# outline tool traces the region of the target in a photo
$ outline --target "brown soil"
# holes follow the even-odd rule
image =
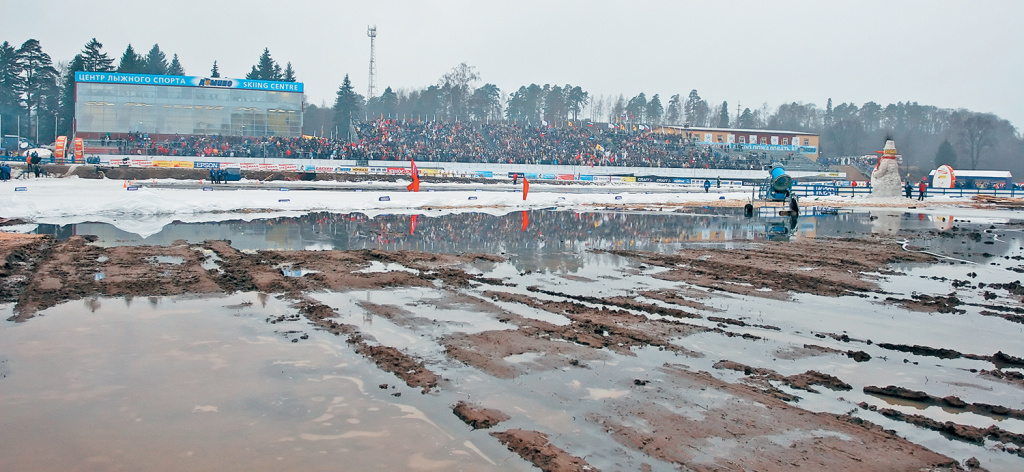
[[[930,395],[922,391],[915,391],[900,387],[891,385],[886,387],[866,386],[862,389],[866,393],[878,396],[898,398],[918,402],[931,406],[938,406],[972,412],[989,416],[1005,417],[1019,419],[1024,419],[1024,410],[1011,408],[999,405],[994,405],[982,403],[967,403],[955,396],[949,396],[941,398]]]
[[[606,251],[611,253],[633,258],[642,263],[670,269],[654,276],[669,281],[683,281],[726,292],[777,299],[788,298],[791,291],[830,296],[860,294],[877,289],[877,285],[863,274],[885,268],[887,264],[899,262],[925,262],[934,260],[933,256],[903,250],[896,245],[880,240],[805,239],[781,245],[765,245],[750,249],[733,249],[726,251],[711,249],[686,249],[670,254],[635,251]]]
[[[862,420],[855,422],[830,414],[808,412],[766,395],[754,387],[723,382],[703,372],[697,373],[680,366],[666,365],[662,370],[672,382],[662,387],[647,385],[653,401],[635,402],[626,398],[609,402],[606,415],[594,415],[592,420],[598,422],[620,443],[670,463],[683,464],[690,470],[752,470],[775,471],[804,470],[913,470],[955,465],[954,461],[933,452],[909,445],[897,437]],[[670,389],[691,389],[698,392],[707,390],[715,393],[682,404],[665,402],[671,393]],[[818,436],[806,432],[823,426],[837,436]],[[728,449],[729,454],[717,457],[706,451],[720,448]],[[774,431],[768,436],[761,434],[767,430]]]
[[[793,388],[815,393],[819,392],[812,385],[819,385],[834,390],[850,390],[852,386],[833,376],[815,371],[810,371],[790,376],[784,376],[773,370],[764,368],[756,368],[732,361],[723,360],[713,364],[716,369],[728,369],[743,372],[747,376],[756,379],[778,381]]]
[[[495,437],[513,451],[543,471],[550,472],[596,471],[598,470],[579,457],[574,456],[551,444],[545,434],[534,431],[527,431],[519,429],[513,429],[507,431],[490,433]]]
[[[535,373],[597,369],[596,363],[634,355],[639,348],[656,348],[686,359],[705,355],[686,346],[686,337],[696,334],[757,337],[730,331],[736,327],[752,326],[750,322],[719,315],[698,301],[708,293],[687,288],[657,290],[647,299],[580,297],[536,287],[510,287],[509,281],[481,278],[466,270],[468,263],[504,261],[500,256],[484,254],[438,254],[410,251],[237,251],[224,241],[163,246],[96,247],[78,235],[62,242],[47,236],[2,235],[0,254],[4,262],[0,279],[0,299],[15,302],[14,321],[24,322],[43,309],[68,301],[103,296],[200,295],[252,290],[293,299],[296,311],[316,327],[343,337],[351,348],[421,392],[447,392],[452,387],[442,379],[447,363],[461,363],[502,380]],[[769,381],[813,392],[818,387],[849,389],[840,379],[814,371],[787,377],[769,370],[739,365],[730,366],[763,378],[763,384],[731,384],[673,363],[647,372],[651,378],[629,378],[630,395],[603,400],[601,413],[578,419],[595,424],[622,446],[687,470],[916,470],[956,465],[951,459],[854,419],[803,410],[775,397],[786,398]],[[907,252],[878,240],[812,240],[728,250],[698,249],[669,254],[628,251],[614,252],[643,263],[668,268],[659,277],[717,291],[783,298],[798,291],[830,296],[873,291],[877,287],[866,273],[884,273],[891,262],[932,260],[930,256]],[[445,347],[444,359],[423,359],[377,341],[355,326],[337,322],[338,310],[311,299],[307,293],[322,291],[382,290],[395,287],[428,287],[450,295],[430,303],[484,312],[507,324],[509,329],[448,335],[434,341]],[[514,429],[493,435],[504,444],[543,470],[595,470],[552,434]],[[341,309],[365,311],[414,329],[427,323],[402,307],[385,303],[363,303]],[[467,406],[455,412],[474,428],[498,423],[505,414]],[[842,351],[807,345],[793,355],[851,355]],[[399,264],[409,271],[362,272],[374,262]],[[219,269],[206,270],[204,249],[220,258]],[[317,271],[301,277],[285,277],[285,268]],[[1008,365],[1020,360],[999,352],[990,357]],[[516,313],[536,313],[565,323],[544,322]],[[705,316],[719,325],[711,328],[690,324]],[[475,286],[484,299],[460,291]],[[737,445],[724,454],[713,444]],[[509,357],[529,353],[521,362]],[[516,306],[515,314],[500,307]]]
[[[465,423],[475,429],[487,429],[509,419],[511,417],[498,410],[484,408],[469,404],[464,401],[459,401],[453,408],[453,413]]]
[[[980,445],[984,445],[984,440],[989,439],[1005,444],[1012,444],[1018,447],[1008,451],[1024,457],[1024,435],[1007,431],[994,425],[987,428],[983,428],[955,423],[951,421],[941,422],[922,415],[908,414],[896,410],[885,408],[877,411],[887,417],[939,432],[951,438]]]

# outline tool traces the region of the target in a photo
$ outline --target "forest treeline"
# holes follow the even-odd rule
[[[880,149],[886,138],[894,138],[906,164],[926,168],[948,163],[955,168],[1010,170],[1024,176],[1024,140],[1009,121],[992,114],[924,105],[909,101],[883,105],[872,101],[861,104],[827,101],[824,108],[812,103],[794,102],[772,107],[730,109],[728,102],[707,101],[694,89],[687,94],[618,96],[592,95],[578,85],[528,84],[513,90],[502,90],[492,83],[482,83],[476,68],[462,62],[424,88],[395,90],[386,86],[379,96],[365,97],[357,93],[347,74],[342,80],[332,104],[307,104],[304,115],[304,133],[345,138],[354,122],[380,118],[473,122],[507,121],[549,127],[581,126],[585,123],[615,123],[642,130],[662,125],[799,131],[819,134],[822,157],[866,155]],[[117,61],[103,50],[103,44],[93,38],[71,60],[54,63],[37,40],[29,39],[17,47],[6,41],[0,45],[0,129],[3,135],[19,133],[36,141],[47,141],[58,134],[70,134],[74,115],[74,72],[79,71],[112,72],[165,75],[187,75],[176,53],[169,59],[156,43],[143,55],[129,43]],[[261,80],[298,81],[290,61],[283,68],[265,48],[244,78]],[[216,60],[209,70],[190,75],[221,77]]]

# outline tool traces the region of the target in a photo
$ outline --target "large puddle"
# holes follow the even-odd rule
[[[177,298],[91,299],[54,307],[26,324],[0,323],[0,430],[6,431],[0,444],[0,470],[527,470],[526,464],[481,432],[473,432],[452,414],[446,399],[423,395],[386,374],[352,351],[339,338],[310,329],[304,322],[268,324],[264,319],[292,312],[283,302],[263,294],[249,293],[202,300]]]
[[[75,235],[93,235],[100,246],[140,245],[168,245],[179,239],[196,244],[208,240],[228,240],[238,250],[342,250],[363,249],[408,250],[448,253],[480,253],[499,254],[510,258],[519,270],[577,270],[588,261],[586,254],[590,249],[622,249],[669,252],[685,247],[737,247],[756,241],[784,241],[803,238],[846,237],[868,234],[890,235],[901,229],[948,230],[953,224],[953,217],[945,214],[905,213],[890,210],[842,209],[810,206],[801,217],[745,218],[739,208],[694,208],[683,211],[647,211],[641,212],[549,210],[537,210],[496,215],[485,213],[462,213],[431,216],[314,213],[296,217],[193,223],[172,222],[155,233],[144,236],[126,231],[110,223],[84,223],[64,225],[40,224],[34,232],[65,238]]]
[[[102,246],[229,240],[239,250],[379,249],[505,254],[509,262],[473,264],[470,271],[505,281],[504,292],[545,298],[525,287],[539,287],[583,297],[623,296],[657,304],[636,294],[643,290],[680,289],[680,284],[652,277],[659,270],[589,249],[629,249],[664,252],[692,246],[741,247],[756,241],[879,235],[881,244],[898,244],[908,233],[907,248],[939,255],[938,264],[896,264],[892,273],[876,274],[881,290],[866,297],[797,295],[786,301],[719,293],[703,298],[705,318],[684,321],[708,328],[722,327],[709,316],[744,320],[748,326],[727,326],[729,333],[756,335],[756,340],[709,331],[683,337],[673,342],[702,356],[687,357],[652,347],[636,348],[633,357],[602,350],[583,368],[549,369],[543,353],[525,352],[504,357],[521,374],[501,380],[447,358],[440,337],[513,328],[499,321],[501,310],[561,327],[567,318],[520,304],[493,300],[493,313],[471,303],[493,287],[468,288],[458,294],[429,287],[308,294],[338,311],[338,322],[355,325],[374,342],[396,347],[423,360],[448,383],[440,392],[422,395],[358,355],[338,337],[312,330],[304,320],[269,325],[265,319],[295,312],[273,296],[249,293],[204,300],[172,298],[94,299],[57,306],[26,323],[0,325],[0,430],[20,432],[0,442],[0,469],[238,469],[365,470],[526,470],[528,465],[481,431],[471,431],[450,412],[453,402],[465,399],[514,414],[509,427],[558,432],[560,443],[601,469],[633,470],[647,462],[657,470],[673,467],[611,441],[588,417],[605,413],[610,403],[647,400],[634,389],[638,380],[661,382],[663,366],[677,365],[734,383],[745,374],[713,367],[721,359],[795,375],[812,369],[834,375],[853,386],[850,391],[780,389],[801,397],[798,407],[841,414],[851,412],[959,461],[975,456],[990,470],[1020,470],[1023,460],[987,444],[970,444],[857,408],[861,402],[945,421],[1024,433],[1024,420],[975,414],[865,394],[862,387],[894,385],[978,403],[1024,409],[1019,387],[979,376],[978,370],[994,369],[990,361],[929,357],[880,348],[879,343],[928,346],[971,354],[1024,356],[1024,329],[1020,323],[987,314],[982,290],[961,292],[963,314],[912,311],[887,301],[886,297],[950,293],[952,280],[1005,284],[1019,281],[1024,240],[1017,213],[907,213],[889,210],[823,211],[796,219],[744,218],[739,209],[701,208],[678,212],[619,212],[551,210],[496,215],[470,213],[412,219],[409,215],[320,214],[267,220],[172,224],[145,238],[103,223],[39,227],[37,231],[62,236],[89,234]],[[679,406],[695,400],[670,389],[658,405],[683,416],[700,416],[700,411]],[[814,351],[806,345],[871,354],[868,362]],[[410,270],[399,265],[375,263],[366,272]],[[700,400],[705,407],[726,400],[704,391]],[[290,277],[309,276],[297,267],[281,269]],[[378,316],[372,306],[390,306],[391,317]]]

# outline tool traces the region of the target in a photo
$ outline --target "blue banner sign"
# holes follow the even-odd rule
[[[219,162],[210,162],[194,161],[194,168],[199,169],[219,169],[220,165]]]
[[[814,196],[829,196],[838,194],[838,190],[835,186],[813,185],[813,192]]]
[[[104,72],[91,72],[77,71],[75,75],[75,81],[83,83],[107,83],[133,85],[149,85],[195,87],[240,89],[303,93],[303,83],[295,82],[284,82],[226,78],[212,78],[189,76],[175,76],[136,74],[127,74]]]

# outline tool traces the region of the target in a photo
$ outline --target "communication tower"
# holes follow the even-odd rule
[[[376,31],[376,25],[367,28],[367,34],[370,39],[370,51],[369,74],[369,83],[368,87],[367,100],[375,96],[375,86],[374,84],[376,72],[374,44],[375,38],[377,34]]]

